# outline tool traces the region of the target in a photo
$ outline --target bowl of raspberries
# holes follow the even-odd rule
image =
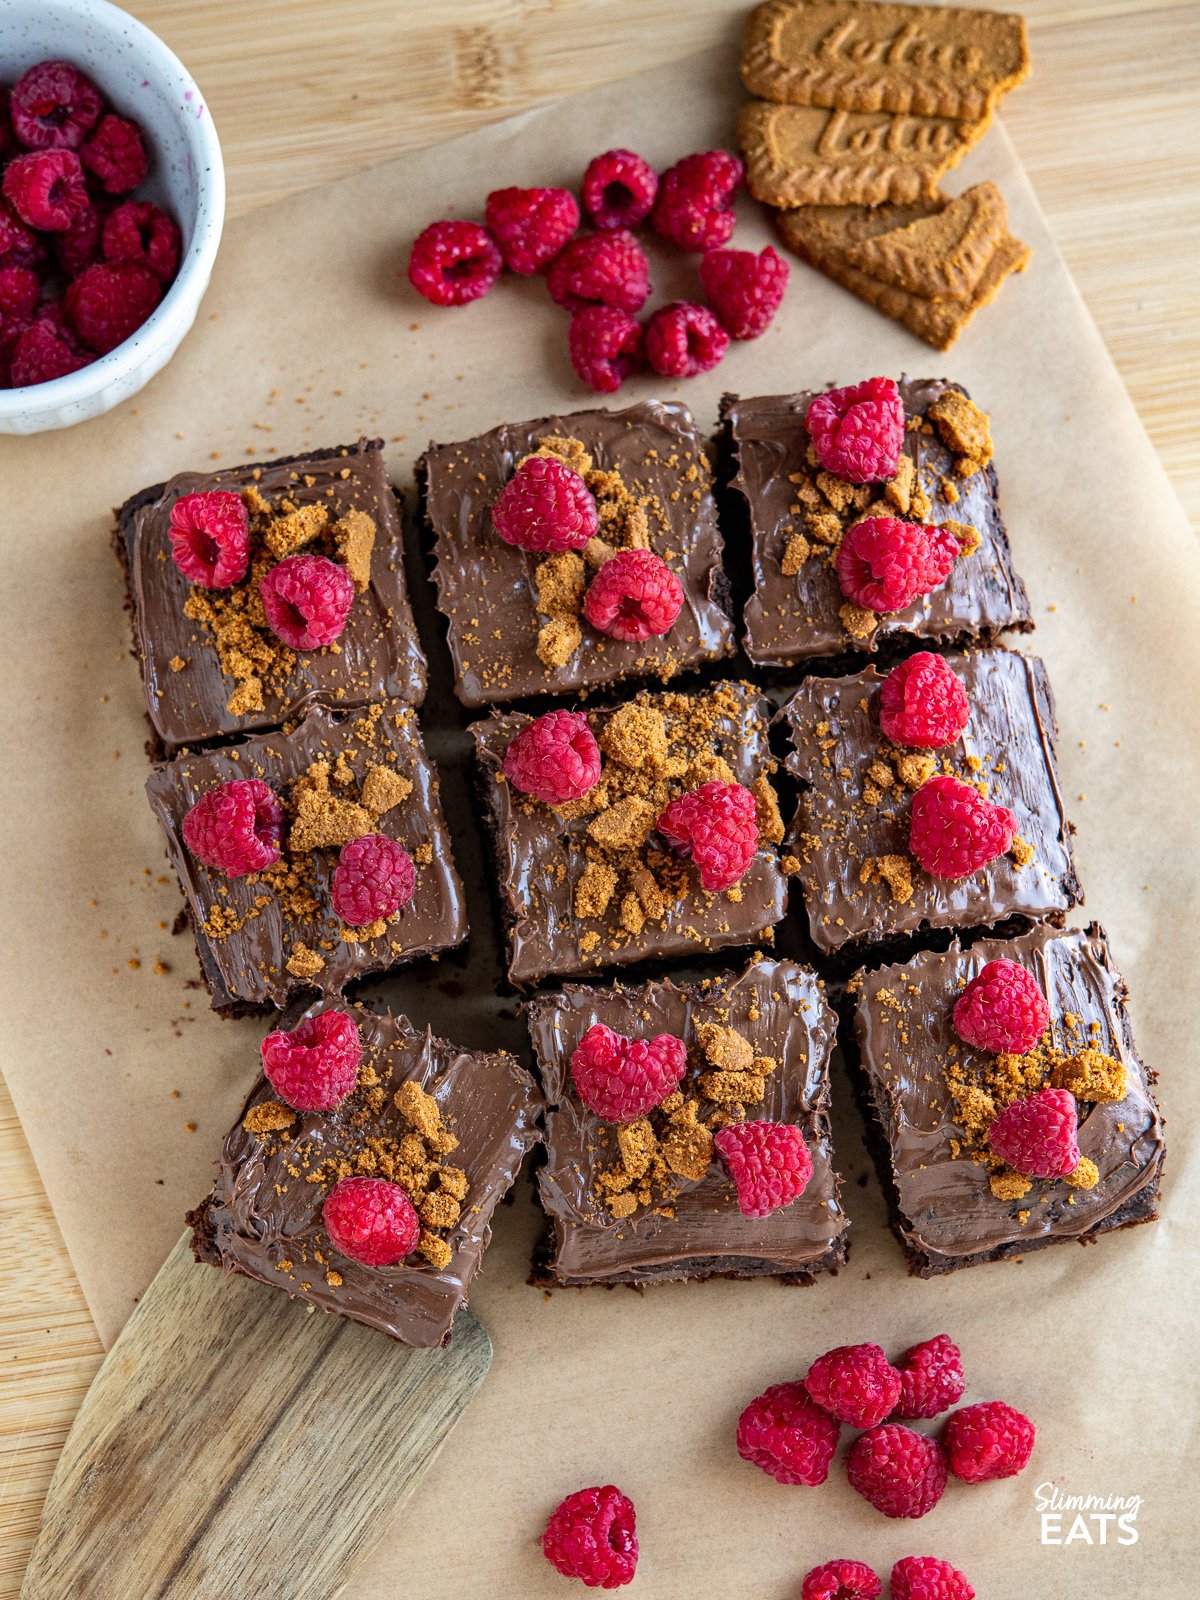
[[[224,219],[224,174],[217,134],[198,87],[172,52],[144,25],[105,0],[0,0],[6,40],[0,64],[0,433],[29,433],[68,426],[102,414],[137,392],[164,366],[192,325],[211,274]]]

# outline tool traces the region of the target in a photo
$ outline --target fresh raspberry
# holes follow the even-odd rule
[[[632,234],[623,229],[582,236],[570,241],[551,265],[547,279],[548,292],[556,303],[573,312],[594,304],[610,305],[630,313],[637,312],[650,294],[649,265],[645,253]]]
[[[911,808],[909,849],[921,867],[935,877],[952,880],[968,877],[1011,848],[1016,832],[1016,820],[1011,811],[988,800],[969,784],[950,775],[937,774],[926,780],[914,794]]]
[[[549,805],[558,805],[580,798],[589,792],[600,779],[601,755],[584,713],[554,710],[537,717],[520,730],[508,744],[503,761],[504,774],[513,787]]]
[[[420,1236],[420,1223],[409,1196],[399,1184],[381,1178],[357,1176],[343,1179],[331,1189],[323,1204],[322,1219],[331,1244],[343,1255],[364,1265],[374,1267],[390,1266],[400,1261],[414,1249]]]
[[[941,656],[922,650],[902,662],[885,677],[880,693],[879,722],[884,735],[896,744],[933,749],[953,743],[963,731],[969,718],[969,703],[964,686]]]
[[[659,816],[655,826],[676,852],[695,861],[702,888],[712,894],[728,889],[742,878],[756,855],[759,840],[755,795],[740,784],[709,781],[671,801]]]
[[[64,61],[48,60],[29,68],[13,87],[9,106],[13,131],[22,144],[32,150],[59,148],[77,150],[98,121],[102,110],[101,95],[93,82],[74,66]]]
[[[642,157],[627,149],[614,149],[593,158],[585,171],[581,191],[585,211],[595,227],[601,230],[634,229],[646,220],[653,208],[659,185],[657,173]]]
[[[184,842],[195,859],[233,879],[263,871],[281,858],[280,844],[284,814],[280,800],[262,779],[229,780],[206,792],[189,810],[182,821]]]
[[[45,257],[45,247],[42,241],[18,216],[7,200],[0,199],[0,266],[6,267],[17,266],[37,268]]]
[[[386,835],[375,833],[360,836],[341,847],[331,886],[333,907],[338,916],[350,927],[358,928],[389,917],[410,901],[415,890],[416,874],[412,859],[401,845]]]
[[[173,219],[159,207],[149,202],[128,201],[116,207],[104,220],[102,232],[103,257],[110,262],[136,261],[148,266],[165,284],[174,278],[179,265],[182,243],[180,229]]]
[[[341,635],[355,597],[354,584],[346,568],[318,554],[302,552],[284,558],[266,573],[259,586],[268,625],[285,644],[296,650],[310,650],[329,646]]]
[[[589,624],[605,635],[622,641],[638,641],[667,634],[677,619],[683,605],[683,590],[679,580],[659,555],[646,549],[634,548],[619,551],[600,568],[585,594],[583,612]]]
[[[522,549],[541,553],[582,550],[600,529],[596,502],[581,476],[556,457],[535,455],[524,460],[497,497],[491,508],[492,526],[504,542]]]
[[[10,369],[9,374],[12,387],[29,386],[53,380],[85,367],[95,359],[91,353],[81,350],[68,331],[58,327],[48,318],[40,318],[14,338],[9,356]]]
[[[31,227],[50,232],[66,229],[77,212],[88,205],[86,184],[79,156],[66,149],[31,152],[13,159],[4,171],[2,192],[21,220]]]
[[[569,332],[569,356],[577,375],[596,393],[614,393],[621,387],[625,379],[638,371],[642,367],[644,339],[641,324],[631,314],[614,307],[595,305],[585,307],[572,316]]]
[[[729,345],[729,336],[713,311],[704,306],[678,301],[660,308],[650,317],[645,338],[647,358],[654,371],[666,377],[691,377],[712,369],[723,359]]]
[[[884,1352],[877,1344],[865,1343],[860,1345],[837,1347],[818,1357],[810,1367],[804,1381],[806,1389],[813,1401],[839,1421],[861,1429],[874,1427],[892,1413],[901,1394],[901,1376],[888,1362]]]
[[[769,245],[760,253],[727,249],[710,251],[703,256],[699,269],[701,284],[708,300],[731,338],[745,340],[759,337],[770,324],[784,296],[789,276],[789,264]]]
[[[574,197],[567,189],[510,187],[490,192],[485,203],[485,223],[499,247],[506,266],[520,275],[533,275],[545,268],[567,243],[579,225],[579,209]]]
[[[143,324],[159,303],[163,290],[160,280],[150,269],[135,261],[117,264],[99,263],[86,269],[67,288],[65,299],[68,316],[83,344],[103,355],[121,344]]]
[[[103,118],[93,135],[81,148],[80,155],[84,166],[99,179],[105,192],[111,195],[122,195],[131,192],[145,179],[149,169],[149,159],[140,130],[134,122],[110,113]]]
[[[947,1335],[941,1334],[911,1347],[895,1365],[901,1377],[901,1392],[894,1414],[905,1419],[928,1419],[936,1416],[958,1402],[964,1390],[965,1384],[960,1350]]]
[[[638,1556],[635,1510],[632,1501],[611,1484],[580,1490],[566,1497],[553,1512],[539,1541],[546,1559],[561,1575],[580,1579],[586,1587],[613,1589],[629,1583],[635,1575]]]
[[[31,268],[15,266],[0,266],[0,326],[6,325],[9,318],[22,322],[31,320],[40,300],[41,284],[37,275]]]
[[[1029,1177],[1058,1178],[1073,1172],[1082,1159],[1077,1140],[1078,1125],[1076,1100],[1066,1089],[1045,1088],[1011,1103],[993,1121],[988,1131],[988,1142],[993,1154],[1017,1172]]]
[[[714,1137],[716,1151],[735,1187],[739,1209],[745,1217],[761,1219],[790,1204],[802,1195],[813,1173],[813,1163],[800,1129],[794,1125],[761,1121],[731,1123],[718,1130]]]
[[[174,562],[181,574],[191,582],[206,588],[227,588],[244,578],[249,564],[249,518],[241,496],[225,489],[183,495],[172,506],[168,531]]]
[[[605,1122],[626,1123],[638,1120],[676,1089],[687,1067],[687,1050],[680,1038],[664,1033],[649,1040],[628,1038],[601,1024],[594,1024],[585,1034],[571,1056],[571,1072],[577,1090],[585,1106]]]
[[[938,587],[947,577],[960,548],[953,535],[943,528],[907,523],[891,517],[869,517],[848,529],[840,544],[835,561],[841,592],[854,603],[881,614],[903,610],[918,596]]]
[[[72,278],[103,259],[102,232],[104,215],[95,203],[90,202],[74,214],[68,227],[55,233],[53,237],[53,247],[55,258],[62,271]]]
[[[802,1584],[800,1600],[874,1600],[882,1593],[882,1584],[877,1574],[867,1564],[854,1560],[839,1559],[829,1562],[811,1570],[805,1577]]]
[[[954,1006],[953,1019],[955,1031],[964,1042],[986,1051],[1018,1055],[1027,1053],[1039,1039],[1049,1023],[1049,1007],[1032,973],[1018,963],[1006,958],[998,958],[987,963],[967,985]]]
[[[733,198],[744,179],[745,171],[741,161],[722,150],[686,156],[663,174],[651,219],[654,227],[661,236],[687,251],[707,251],[717,249],[727,242],[734,229]]]
[[[806,426],[820,465],[839,478],[859,484],[889,479],[896,473],[905,433],[905,412],[897,386],[891,378],[876,377],[854,386],[836,388],[814,398],[807,411]]]
[[[295,1110],[333,1110],[354,1090],[363,1048],[358,1026],[348,1012],[327,1010],[304,1020],[292,1031],[276,1030],[267,1035],[260,1046],[264,1074],[281,1098]]]
[[[11,120],[11,91],[6,88],[0,88],[0,157],[11,153],[17,142],[13,130]]]
[[[503,257],[497,244],[481,225],[464,219],[433,222],[419,234],[412,247],[407,270],[409,280],[421,295],[434,304],[445,306],[466,304],[491,291],[503,268]]]
[[[816,1486],[825,1482],[840,1434],[840,1426],[810,1400],[801,1382],[787,1382],[770,1387],[747,1405],[737,1423],[737,1447],[739,1455],[782,1484]]]
[[[891,1573],[891,1600],[975,1600],[975,1590],[965,1575],[943,1560],[931,1557],[905,1557],[895,1563]]]
[[[1007,1478],[1019,1474],[1028,1464],[1036,1438],[1036,1428],[1031,1420],[1004,1402],[995,1401],[971,1405],[952,1414],[946,1424],[944,1443],[951,1469],[960,1480],[971,1483]]]
[[[899,1424],[884,1424],[861,1434],[854,1440],[847,1457],[847,1472],[851,1486],[886,1516],[893,1518],[918,1518],[928,1513],[943,1495],[947,1479],[946,1456],[937,1441]]]

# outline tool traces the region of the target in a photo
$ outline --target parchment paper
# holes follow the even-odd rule
[[[643,1558],[633,1595],[677,1600],[702,1594],[785,1600],[817,1561],[854,1554],[884,1570],[903,1553],[939,1553],[964,1567],[983,1597],[1181,1595],[1194,1591],[1196,1231],[1194,945],[1196,927],[1200,564],[1186,521],[1059,257],[1004,131],[997,127],[952,178],[952,193],[985,176],[999,180],[1034,263],[943,357],[799,263],[777,326],[700,381],[631,383],[627,395],[680,394],[711,425],[722,389],[770,393],[887,372],[944,373],[963,381],[992,413],[1004,510],[1060,705],[1063,765],[1090,914],[1105,921],[1133,989],[1140,1048],[1160,1073],[1171,1138],[1163,1219],[1154,1226],[929,1283],[906,1279],[864,1151],[839,1067],[836,1134],[853,1228],[849,1269],[811,1289],[727,1283],[542,1295],[523,1281],[537,1220],[527,1194],[502,1215],[473,1302],[497,1346],[491,1377],[411,1505],[345,1591],[356,1600],[533,1600],[567,1593],[532,1541],[562,1493],[614,1480],[636,1499]],[[587,403],[566,362],[566,320],[538,284],[510,280],[468,310],[437,312],[395,276],[413,234],[436,215],[480,213],[486,191],[503,183],[575,183],[591,153],[625,143],[662,166],[689,150],[727,142],[738,94],[733,57],[725,51],[598,91],[259,212],[230,227],[199,323],[171,365],[131,405],[67,433],[0,442],[6,564],[3,606],[5,938],[0,973],[7,1075],[84,1290],[105,1340],[111,1340],[209,1182],[210,1164],[255,1070],[260,1024],[219,1022],[196,987],[191,943],[166,931],[179,903],[144,796],[143,714],[109,539],[109,507],[174,470],[384,433],[398,482],[429,438],[464,438],[499,421]],[[1031,1413],[1041,1429],[1031,1470],[1002,1484],[952,1487],[922,1524],[889,1524],[849,1489],[839,1462],[824,1489],[782,1488],[735,1457],[732,1428],[741,1405],[768,1383],[801,1376],[813,1356],[836,1342],[876,1339],[893,1351],[945,1329],[963,1344],[972,1399],[1006,1398]],[[393,981],[392,1002],[471,1045],[520,1041],[512,1000],[496,1005],[494,936],[460,776],[446,778],[460,862],[472,883],[472,956]],[[1042,1546],[1034,1489],[1045,1483],[1067,1494],[1142,1497],[1135,1546]],[[685,293],[695,264],[655,265],[658,294]],[[420,578],[413,575],[436,674],[446,667]],[[759,248],[770,229],[748,204],[735,243]]]

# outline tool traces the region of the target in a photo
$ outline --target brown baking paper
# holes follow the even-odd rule
[[[503,1213],[472,1302],[496,1344],[492,1374],[415,1499],[347,1587],[352,1600],[534,1600],[568,1593],[533,1544],[550,1509],[568,1490],[614,1480],[635,1498],[643,1556],[633,1595],[796,1597],[803,1572],[831,1556],[861,1556],[883,1571],[903,1553],[938,1553],[966,1569],[984,1598],[1182,1595],[1194,1590],[1196,1232],[1194,948],[1196,939],[1200,558],[1183,514],[1061,260],[1003,129],[994,130],[949,184],[998,179],[1034,262],[942,357],[798,262],[777,323],[700,381],[635,380],[620,399],[678,394],[711,426],[722,389],[763,393],[857,380],[875,372],[944,373],[965,383],[992,414],[1004,511],[1059,701],[1063,769],[1090,915],[1104,921],[1132,986],[1140,1049],[1160,1073],[1170,1141],[1163,1217],[1156,1225],[927,1283],[906,1278],[839,1066],[835,1134],[853,1235],[849,1268],[809,1289],[759,1282],[541,1294],[524,1283],[537,1221],[527,1190]],[[566,362],[566,319],[537,281],[508,280],[469,309],[436,311],[396,276],[412,236],[437,215],[479,215],[488,189],[511,182],[575,184],[591,153],[631,144],[657,165],[728,140],[738,96],[734,56],[724,51],[602,89],[262,211],[230,226],[198,325],[170,366],[131,405],[67,433],[0,442],[6,561],[3,591],[5,951],[0,968],[8,1078],[82,1285],[105,1341],[111,1341],[208,1184],[221,1139],[254,1075],[262,1023],[217,1021],[197,987],[190,939],[169,934],[179,903],[143,793],[145,724],[109,536],[111,506],[174,471],[384,434],[399,483],[428,439],[464,438],[502,420],[589,404]],[[831,1344],[872,1339],[894,1351],[944,1330],[962,1343],[972,1400],[1005,1398],[1031,1413],[1040,1430],[1032,1466],[1018,1479],[971,1488],[956,1483],[921,1524],[888,1523],[848,1488],[840,1461],[823,1489],[783,1488],[737,1458],[732,1439],[739,1408],[766,1384],[796,1377]],[[458,755],[462,741],[443,687],[424,718],[445,779],[458,856],[471,889],[472,953],[390,981],[391,1003],[471,1046],[521,1045],[513,999],[496,1000],[495,932]],[[1034,1489],[1046,1483],[1069,1495],[1140,1497],[1136,1544],[1043,1546]],[[655,257],[656,299],[689,292],[696,261]],[[423,581],[413,576],[436,675],[447,676]],[[772,235],[748,202],[735,243],[758,248]]]

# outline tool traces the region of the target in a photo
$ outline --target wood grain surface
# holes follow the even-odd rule
[[[231,215],[541,102],[729,40],[733,49],[747,5],[738,0],[514,0],[133,0],[129,7],[180,53],[202,85],[221,132],[229,176]],[[1190,0],[1029,0],[1034,74],[1006,103],[1003,114],[1078,284],[1195,526],[1200,527],[1200,291],[1196,266],[1200,258],[1200,9]],[[102,1354],[9,1097],[0,1085],[0,1342],[5,1364],[0,1399],[0,1600],[16,1596],[56,1457]]]

